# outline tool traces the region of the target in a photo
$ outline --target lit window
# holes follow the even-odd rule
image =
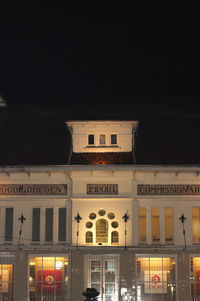
[[[107,243],[108,241],[108,222],[104,219],[99,219],[96,223],[96,242],[99,243]]]
[[[95,135],[91,134],[89,135],[88,136],[88,144],[90,145],[94,145],[94,136]]]
[[[137,258],[137,288],[140,288],[140,300],[163,300],[163,295],[165,300],[175,300],[176,292],[176,281],[175,274],[176,276],[175,266],[176,268],[175,262],[175,258],[171,257],[145,257]]]
[[[192,208],[192,226],[193,238],[193,242],[196,243],[200,242],[200,208]]]
[[[119,242],[119,233],[117,231],[113,231],[111,234],[111,244],[115,244]]]
[[[5,300],[12,301],[14,297],[14,258],[11,254],[11,256],[3,255],[4,256],[0,256],[0,300]]]
[[[172,243],[173,241],[173,213],[172,208],[165,208],[165,242],[168,243]]]
[[[138,212],[139,218],[139,243],[146,243],[146,208],[139,208]]]
[[[198,300],[200,297],[200,257],[191,257],[190,260],[190,276],[191,300]]]
[[[152,208],[152,242],[155,243],[159,243],[160,241],[160,217],[159,208]]]
[[[105,134],[101,134],[100,136],[100,140],[99,141],[100,145],[105,145],[106,141],[105,136]]]
[[[30,300],[67,300],[68,271],[68,257],[31,257],[29,263],[29,296]]]
[[[91,231],[87,231],[86,234],[86,243],[93,243],[93,233]]]
[[[117,135],[115,134],[111,134],[111,142],[112,146],[113,144],[117,144]]]

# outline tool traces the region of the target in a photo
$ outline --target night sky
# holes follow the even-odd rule
[[[122,111],[139,110],[145,112],[162,111],[199,113],[200,85],[200,36],[198,32],[199,22],[195,17],[171,15],[164,16],[158,13],[132,12],[127,7],[125,11],[106,15],[96,12],[91,13],[76,14],[64,9],[30,9],[21,13],[3,9],[1,13],[0,82],[0,93],[9,106],[42,105],[65,105],[69,107],[106,110],[106,109]]]

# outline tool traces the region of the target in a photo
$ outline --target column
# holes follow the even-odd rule
[[[15,273],[14,277],[15,287],[14,293],[15,297],[14,300],[17,301],[23,301],[28,300],[28,268],[27,270],[28,262],[28,255],[26,252],[22,251],[17,251],[15,257],[15,270],[14,268]]]

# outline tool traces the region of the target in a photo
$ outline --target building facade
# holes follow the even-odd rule
[[[98,301],[136,300],[141,301],[177,301],[200,300],[200,166],[135,165],[135,134],[139,125],[137,121],[70,121],[65,125],[70,129],[73,147],[70,153],[67,165],[37,166],[3,166],[0,171],[0,301],[71,300],[75,301],[84,300],[82,293],[86,288],[96,288],[99,292]]]

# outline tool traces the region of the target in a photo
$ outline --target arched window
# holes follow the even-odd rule
[[[85,236],[86,243],[93,243],[93,233],[91,231],[87,231],[86,234],[86,238]]]
[[[113,231],[111,234],[111,244],[115,244],[119,242],[119,233],[117,231]]]
[[[96,226],[96,243],[108,243],[108,222],[104,219],[99,219],[98,221],[97,219]]]

